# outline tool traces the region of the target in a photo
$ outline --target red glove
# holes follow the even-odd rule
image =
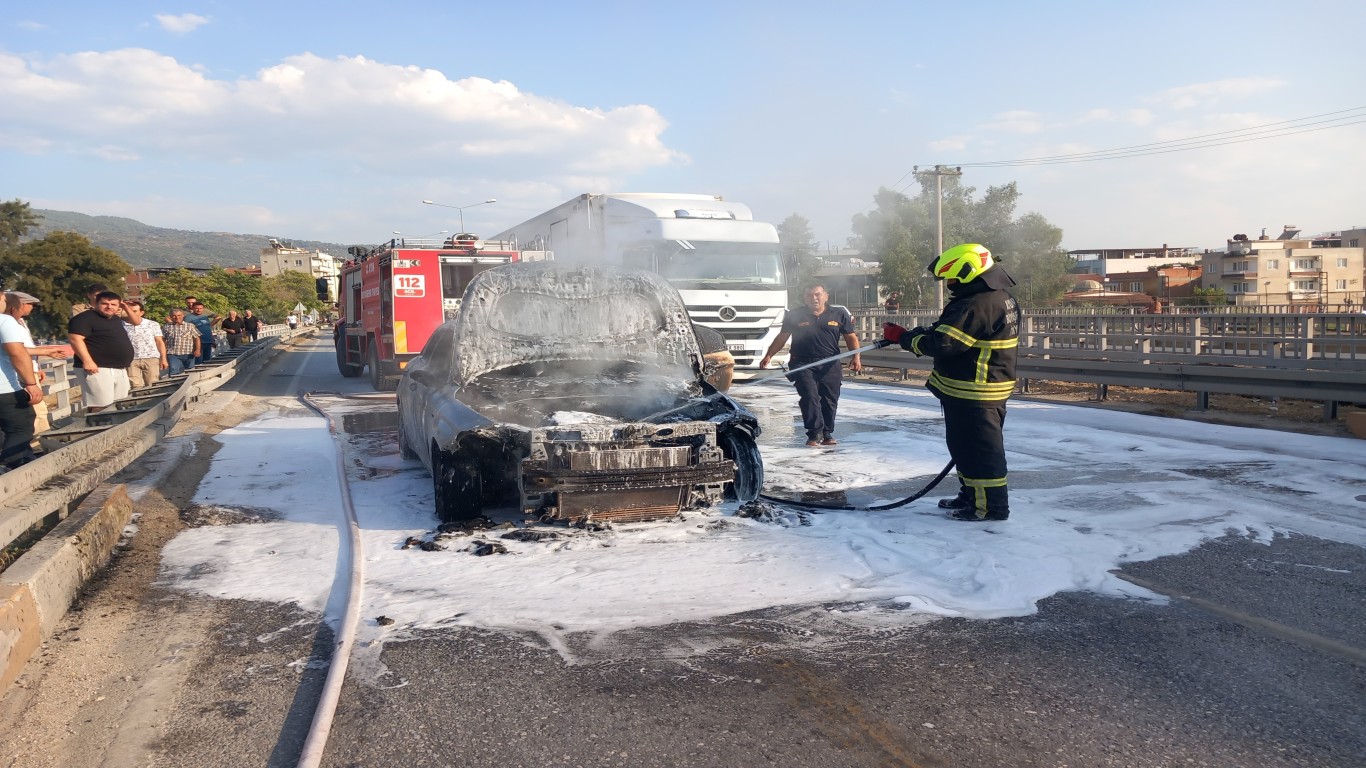
[[[899,325],[889,322],[884,324],[883,329],[883,339],[894,344],[899,344],[903,335],[907,333],[907,329]]]

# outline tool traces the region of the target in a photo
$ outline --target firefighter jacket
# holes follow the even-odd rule
[[[934,366],[926,386],[940,399],[949,398],[970,405],[991,406],[1003,404],[1015,388],[1020,311],[1014,297],[1004,289],[1016,283],[998,263],[975,280],[950,286],[952,297],[933,326],[912,329],[900,339],[900,346],[918,356],[933,356]]]

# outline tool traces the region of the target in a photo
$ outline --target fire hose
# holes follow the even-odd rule
[[[898,508],[909,504],[921,498],[935,488],[948,474],[955,467],[952,458],[931,481],[915,493],[903,499],[885,504],[857,507],[851,505],[821,504],[772,496],[761,493],[758,498],[772,502],[809,508],[820,509],[859,511],[884,511]],[[758,384],[775,380],[779,376],[785,377],[793,373],[850,357],[865,352],[883,348],[893,343],[884,339],[862,347],[786,370],[776,371],[772,374],[752,379],[748,384]]]

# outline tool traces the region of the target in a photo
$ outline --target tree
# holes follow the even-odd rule
[[[811,231],[809,221],[795,212],[778,225],[777,229],[785,270],[788,275],[788,284],[792,286],[804,286],[812,280],[819,263],[816,253],[818,246]]]
[[[1193,289],[1195,304],[1199,306],[1221,306],[1228,303],[1224,288],[1215,286],[1206,288],[1202,287],[1197,287]]]
[[[1062,298],[1070,280],[1062,277],[1070,263],[1060,246],[1062,231],[1036,212],[1014,217],[1020,194],[1015,182],[988,188],[980,200],[974,198],[975,188],[963,186],[960,177],[952,176],[942,178],[943,242],[945,247],[973,241],[986,246],[1021,284],[1020,297],[1035,304]],[[882,261],[881,276],[885,289],[901,291],[904,305],[932,305],[935,292],[933,281],[926,268],[936,253],[936,227],[935,186],[929,177],[917,177],[922,189],[915,197],[881,187],[874,197],[875,211],[853,216],[854,246]]]
[[[264,300],[258,313],[266,322],[281,323],[297,304],[301,303],[308,309],[323,309],[324,305],[318,301],[313,277],[308,273],[293,271],[286,271],[262,280],[262,289]]]
[[[160,280],[146,291],[143,295],[147,316],[159,322],[166,318],[171,310],[175,308],[185,309],[184,298],[191,295],[206,305],[206,310],[222,315],[229,305],[228,298],[215,291],[206,277],[184,268],[179,268],[162,276]]]
[[[85,236],[72,232],[53,232],[46,237],[0,251],[0,280],[8,290],[21,290],[36,296],[42,302],[28,318],[36,337],[65,335],[71,305],[85,301],[87,286],[100,282],[121,293],[126,276],[133,268],[113,251],[93,245]]]
[[[8,250],[17,246],[24,235],[39,224],[43,218],[32,212],[29,204],[16,199],[12,201],[0,203],[0,249]]]

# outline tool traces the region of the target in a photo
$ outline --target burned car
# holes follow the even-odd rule
[[[478,517],[487,506],[519,505],[522,512],[547,519],[639,521],[669,517],[682,510],[712,506],[727,498],[749,501],[757,497],[764,477],[756,440],[760,428],[753,414],[705,380],[703,355],[681,298],[671,285],[654,273],[541,262],[509,264],[478,274],[468,286],[458,316],[440,326],[404,372],[398,390],[400,448],[405,457],[421,459],[433,476],[438,517],[447,522]]]

